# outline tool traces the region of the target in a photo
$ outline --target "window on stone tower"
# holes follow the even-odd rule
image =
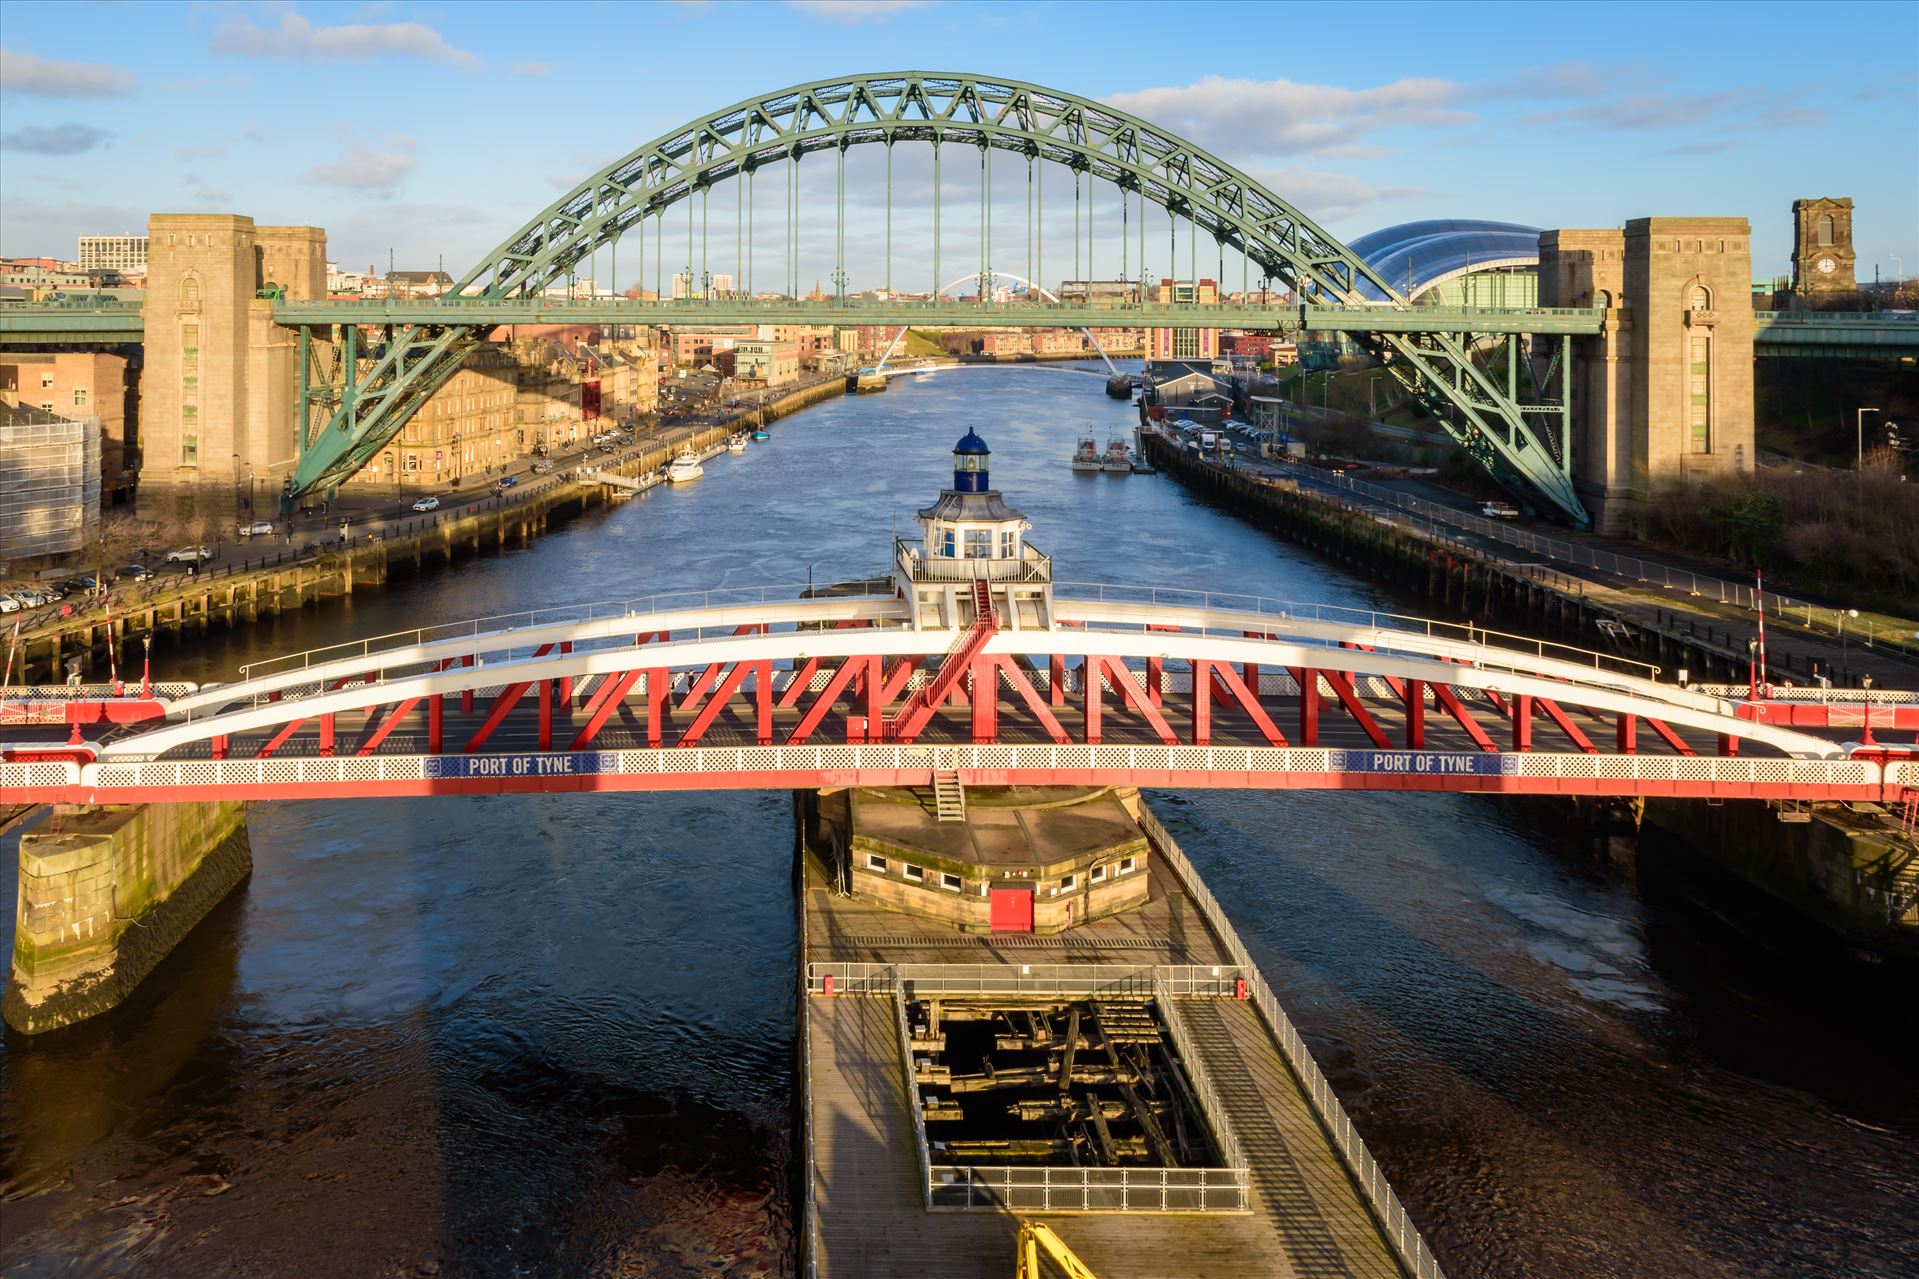
[[[1710,364],[1711,358],[1710,339],[1703,335],[1695,335],[1690,339],[1689,364],[1690,382],[1689,393],[1689,450],[1694,453],[1707,453],[1711,451],[1710,428]]]
[[[199,301],[200,291],[199,282],[196,277],[188,276],[182,280],[181,293],[182,302],[186,304],[193,304]]]
[[[1711,310],[1711,301],[1709,291],[1701,285],[1693,289],[1690,294],[1688,306],[1690,310],[1697,311]]]
[[[1816,230],[1816,240],[1818,245],[1823,247],[1830,246],[1834,243],[1835,231],[1835,224],[1832,215],[1822,215],[1817,219]]]

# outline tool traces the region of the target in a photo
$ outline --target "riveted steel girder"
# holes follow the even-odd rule
[[[719,181],[740,177],[767,163],[857,144],[919,142],[1000,148],[1090,174],[1176,213],[1291,286],[1308,306],[1359,306],[1361,281],[1376,288],[1394,310],[1412,309],[1405,297],[1303,213],[1234,166],[1145,121],[1073,94],[1010,80],[959,73],[904,72],[850,77],[796,86],[734,104],[651,141],[581,182],[485,257],[460,280],[454,292],[500,299],[527,299],[566,277],[575,264],[637,224]],[[1424,402],[1445,408],[1439,419],[1482,463],[1579,524],[1588,519],[1572,489],[1562,432],[1540,431],[1529,418],[1564,416],[1562,403],[1521,404],[1486,371],[1469,341],[1447,333],[1360,330],[1352,336]],[[337,483],[364,465],[461,363],[491,325],[472,321],[469,309],[447,324],[415,324],[396,329],[351,369],[337,410],[306,446],[289,488],[294,495]],[[818,320],[832,321],[830,304],[821,304]]]

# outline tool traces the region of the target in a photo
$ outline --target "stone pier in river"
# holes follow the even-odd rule
[[[250,872],[252,863],[243,803],[215,802],[135,806],[59,807],[45,827],[21,836],[18,861],[18,905],[11,967],[3,1005],[5,1024],[28,1035],[56,1029],[102,1013],[125,999],[186,934]]]

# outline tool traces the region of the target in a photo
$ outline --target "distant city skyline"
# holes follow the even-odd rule
[[[1729,214],[1753,221],[1755,277],[1788,274],[1794,198],[1852,196],[1861,282],[1919,268],[1919,6],[1821,5],[1817,24],[1839,42],[1816,71],[1797,72],[1806,14],[1780,6],[1695,5],[1665,12],[1631,6],[1559,5],[1529,11],[1522,25],[1481,7],[1356,5],[1301,8],[1227,4],[1066,6],[805,0],[783,4],[543,5],[537,27],[490,6],[153,4],[114,8],[112,23],[82,21],[83,8],[17,1],[9,7],[0,64],[0,255],[73,258],[79,235],[143,235],[149,212],[228,212],[325,228],[334,261],[461,273],[574,184],[644,142],[735,101],[800,82],[855,72],[932,68],[1007,76],[1098,99],[1184,136],[1246,170],[1345,240],[1399,221],[1469,216],[1551,227],[1617,226],[1633,216]],[[761,292],[782,287],[781,174],[769,169],[758,183],[756,262],[733,244],[734,194],[716,190],[705,270]],[[916,146],[895,153],[894,287],[932,288],[930,159]],[[854,148],[848,162],[849,289],[882,285],[880,148]],[[833,165],[818,157],[800,165],[799,290],[833,286]],[[946,166],[942,271],[949,279],[977,263],[978,168]],[[995,155],[995,267],[1025,273],[1024,170],[1015,156]],[[621,247],[619,288],[666,286],[688,264],[686,223],[670,215],[640,281],[636,237]],[[1074,257],[1068,177],[1048,173],[1043,284],[1088,273]],[[1105,185],[1094,196],[1093,270],[1110,277],[1121,261],[1119,198]],[[1164,220],[1149,218],[1148,272],[1186,275],[1187,245],[1168,263]],[[1365,54],[1335,60],[1273,56],[1305,40],[1331,40]],[[614,60],[606,51],[675,49],[643,66]],[[1227,259],[1223,284],[1240,286],[1238,259]],[[592,273],[614,284],[604,257]]]

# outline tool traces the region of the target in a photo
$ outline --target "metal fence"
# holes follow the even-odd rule
[[[1253,1002],[1267,1022],[1327,1134],[1388,1240],[1414,1279],[1444,1279],[1444,1271],[1388,1183],[1305,1044],[1255,964],[1214,895],[1159,820],[1142,803],[1139,821],[1163,859],[1175,868],[1185,888],[1232,957],[1249,972]]]
[[[815,962],[807,966],[807,990],[814,995],[828,994],[828,979],[834,995],[901,995],[908,1000],[929,996],[1038,995],[1102,996],[1146,999],[1161,993],[1168,997],[1231,997],[1243,972],[1234,965],[1070,964],[1018,963],[978,964]]]

